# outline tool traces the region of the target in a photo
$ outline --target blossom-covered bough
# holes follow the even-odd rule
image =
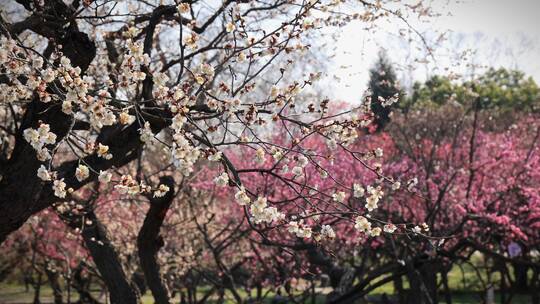
[[[142,160],[149,153],[161,159],[164,168],[174,168],[187,177],[201,158],[219,162],[224,166],[217,182],[235,188],[240,205],[252,205],[251,213],[262,216],[255,221],[291,220],[285,208],[267,207],[265,191],[245,187],[243,177],[254,172],[275,178],[285,183],[294,195],[282,200],[288,205],[316,205],[306,194],[307,190],[317,193],[327,206],[324,212],[338,216],[352,217],[358,212],[345,207],[343,201],[353,190],[353,182],[335,180],[322,163],[330,160],[331,154],[323,155],[304,145],[310,138],[322,136],[332,149],[344,149],[355,140],[359,129],[369,124],[370,114],[367,105],[340,112],[331,109],[328,99],[305,104],[297,95],[317,81],[320,73],[304,73],[303,78],[286,82],[288,70],[296,55],[307,51],[309,34],[325,23],[341,23],[353,18],[367,20],[375,19],[380,6],[363,4],[364,15],[326,12],[339,8],[339,3],[300,2],[280,1],[270,4],[259,2],[235,2],[213,3],[207,7],[196,2],[154,6],[144,3],[72,2],[48,1],[41,3],[18,1],[24,8],[13,5],[15,10],[21,10],[20,20],[2,21],[2,52],[0,56],[2,71],[2,178],[0,188],[2,218],[0,235],[2,240],[21,225],[29,216],[61,199],[69,199],[71,194],[90,182],[112,183],[119,192],[133,194],[153,192],[155,196],[163,196],[168,188],[141,182],[141,176],[114,175],[113,171],[136,159]],[[253,167],[239,170],[226,155],[236,146],[256,150],[256,161]],[[321,191],[310,179],[313,174],[333,181],[335,185]],[[372,157],[370,153],[347,150],[350,156],[361,162]],[[276,127],[285,129],[278,143],[269,135]],[[296,232],[310,234],[299,226]]]

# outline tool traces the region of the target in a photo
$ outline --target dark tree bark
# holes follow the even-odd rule
[[[89,290],[89,287],[87,283],[86,279],[84,279],[82,275],[83,267],[83,263],[79,264],[74,273],[72,285],[79,294],[79,303],[84,304],[102,304],[93,297]],[[114,304],[115,302],[110,301]]]
[[[161,184],[167,185],[170,190],[162,197],[149,197],[150,207],[147,213],[143,224],[139,232],[137,240],[139,258],[142,270],[143,270],[148,287],[151,291],[156,303],[161,304],[169,304],[169,292],[160,275],[160,267],[157,261],[157,255],[160,248],[164,245],[164,241],[160,233],[161,226],[174,197],[174,178],[167,176],[160,179]]]
[[[53,292],[54,302],[56,304],[62,304],[63,302],[63,297],[61,287],[59,281],[59,273],[51,269],[46,268],[45,271],[50,285]]]
[[[30,216],[51,205],[53,201],[52,191],[48,191],[48,195],[42,198],[43,183],[35,174],[41,163],[36,157],[36,151],[23,139],[23,132],[26,128],[38,126],[40,121],[48,123],[52,131],[60,138],[66,135],[72,125],[72,118],[62,112],[60,106],[52,106],[40,102],[37,96],[28,105],[15,138],[15,146],[11,156],[1,170],[2,179],[0,185],[0,244],[4,241],[9,234],[22,226]],[[76,23],[71,17],[75,12],[76,8],[66,5],[62,0],[46,0],[39,13],[31,0],[18,0],[25,8],[34,13],[25,20],[8,26],[11,35],[15,36],[26,30],[30,30],[49,39],[50,43],[63,46],[62,50],[65,56],[69,58],[74,66],[80,67],[82,72],[86,70],[96,54],[96,46],[85,33],[79,31]]]
[[[407,302],[417,304],[437,304],[437,278],[438,266],[435,261],[427,261],[418,267],[410,268],[408,272],[408,276],[410,284],[410,292],[408,296]]]
[[[441,272],[441,277],[444,289],[444,294],[445,300],[447,304],[452,304],[452,294],[449,286],[448,275],[449,270],[445,269],[444,268]]]
[[[144,274],[140,268],[138,268],[133,274],[131,278],[131,282],[133,282],[137,288],[141,296],[145,294],[147,289],[146,283],[144,278]]]
[[[499,270],[501,276],[500,281],[500,291],[499,289],[500,295],[500,303],[506,303],[507,295],[507,284],[506,279],[507,269],[505,263],[501,261],[500,263]]]
[[[530,289],[529,288],[527,272],[528,272],[529,268],[527,265],[525,265],[518,263],[513,263],[513,269],[515,280],[513,286],[513,290],[517,292],[525,292]]]
[[[398,298],[398,302],[400,303],[404,303],[405,301],[405,297],[406,297],[403,286],[403,280],[402,276],[398,276],[393,282],[394,287],[394,291]]]
[[[353,283],[355,271],[353,268],[342,267],[335,262],[333,258],[326,254],[317,246],[310,244],[307,250],[308,259],[311,264],[319,266],[324,273],[327,274],[330,280],[330,284],[333,290],[327,297],[327,301],[330,302],[339,297],[349,290]]]
[[[35,151],[23,138],[23,130],[30,127],[37,127],[40,121],[49,124],[52,131],[60,138],[64,137],[73,125],[72,117],[64,114],[59,105],[41,103],[36,96],[28,105],[15,138],[14,150],[9,159],[3,160],[0,169],[0,215],[0,245],[9,234],[23,225],[30,216],[50,206],[57,201],[49,183],[44,183],[35,175],[41,163],[37,160]],[[33,14],[23,21],[6,25],[10,35],[16,36],[26,30],[30,30],[49,39],[49,49],[53,50],[51,45],[63,45],[62,53],[71,60],[72,65],[80,67],[83,75],[97,53],[95,43],[84,33],[79,31],[74,16],[81,2],[75,1],[69,6],[60,0],[45,0],[44,6],[36,10],[33,0],[16,0]],[[109,151],[114,157],[108,161],[94,154],[84,157],[82,161],[97,172],[115,167],[122,167],[136,158],[143,144],[139,139],[138,124],[133,124],[128,127],[117,125],[102,128],[96,141],[109,146]],[[97,175],[93,171],[89,178],[80,183],[75,177],[75,170],[80,160],[66,161],[54,169],[58,174],[58,178],[63,178],[67,186],[77,190],[86,184],[97,180]],[[169,124],[170,112],[157,109],[150,109],[143,115],[151,125],[153,133],[157,133]],[[175,5],[167,9],[160,6],[155,11],[151,28],[155,27],[159,19],[164,15],[176,12]],[[152,87],[153,83],[149,77],[144,83],[141,96],[151,98]],[[145,38],[144,52],[150,55],[152,38]],[[153,103],[146,103],[151,108]],[[9,33],[1,31],[5,35]]]
[[[42,273],[40,272],[38,272],[38,277],[36,283],[35,281],[33,285],[34,289],[34,296],[33,303],[36,304],[40,304],[40,294],[42,282]]]
[[[62,219],[73,229],[77,228],[82,229],[82,236],[86,246],[90,253],[103,281],[107,287],[110,294],[111,303],[135,304],[139,302],[139,296],[136,288],[129,281],[126,274],[123,269],[117,253],[110,241],[106,229],[96,216],[92,208],[88,206],[84,215],[61,215]],[[89,220],[93,223],[89,225],[83,224],[84,220]]]
[[[531,291],[530,289],[531,297],[531,303],[534,304],[540,304],[540,290],[539,292],[540,286],[540,271],[539,267],[533,267],[533,272],[530,285],[531,285]]]

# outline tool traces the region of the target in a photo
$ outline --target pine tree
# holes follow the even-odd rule
[[[371,93],[371,109],[375,117],[374,122],[377,126],[377,130],[381,130],[387,125],[390,120],[389,116],[393,107],[391,105],[401,97],[401,92],[397,82],[397,78],[390,61],[384,51],[380,51],[376,64],[370,69],[370,75],[369,86]]]

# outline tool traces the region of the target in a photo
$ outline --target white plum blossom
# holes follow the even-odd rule
[[[197,42],[198,44],[199,38],[199,37],[196,33],[192,32],[190,35],[186,35],[183,40],[184,44],[190,49],[192,50],[196,50],[198,47]]]
[[[309,227],[303,225],[302,222],[292,221],[288,223],[288,231],[293,234],[300,238],[311,238],[312,234],[312,229]]]
[[[312,234],[312,229],[309,227],[302,227],[304,228],[300,228],[296,233],[297,237],[304,238],[311,238]]]
[[[51,68],[48,68],[43,71],[42,72],[42,77],[45,82],[48,83],[53,82],[56,77],[56,71]]]
[[[332,239],[336,237],[335,231],[333,229],[330,225],[322,225],[321,229],[320,234],[322,238]]]
[[[112,158],[112,154],[108,153],[109,149],[109,146],[98,143],[97,154],[100,157],[109,160]]]
[[[170,191],[170,189],[167,185],[161,184],[160,184],[157,190],[153,192],[153,197],[155,197],[159,198],[165,196],[166,193]]]
[[[208,160],[213,161],[220,161],[222,157],[222,153],[221,151],[217,151],[217,152],[209,154],[208,159]]]
[[[366,233],[371,231],[371,224],[367,218],[363,216],[357,216],[355,220],[355,224],[354,228],[361,232],[362,232]]]
[[[240,52],[237,57],[237,61],[240,62],[244,62],[246,58],[246,56],[244,52]]]
[[[173,117],[171,127],[174,131],[179,132],[187,121],[187,117],[179,113],[180,114],[177,114]]]
[[[369,233],[371,237],[375,237],[380,235],[382,231],[383,230],[379,227],[376,227],[372,229],[371,230]]]
[[[173,135],[174,142],[171,150],[173,162],[175,166],[184,176],[188,176],[193,171],[193,167],[195,163],[199,158],[200,154],[199,148],[193,146],[183,133],[177,133]]]
[[[267,207],[267,199],[263,197],[259,197],[251,204],[250,209],[252,219],[256,224],[263,223],[261,222],[271,223],[274,221],[279,220],[284,218],[284,214],[280,213],[275,207]]]
[[[235,27],[234,23],[230,22],[228,23],[227,23],[225,27],[227,32],[229,33],[235,30],[236,29],[236,25]]]
[[[285,218],[285,214],[282,213],[278,211],[279,210],[275,207],[268,207],[264,209],[264,215],[262,219],[264,221],[270,223],[274,221],[281,220]]]
[[[238,204],[242,206],[247,205],[251,202],[251,201],[245,190],[245,189],[242,185],[239,190],[235,195],[235,198]]]
[[[212,78],[213,78],[215,71],[214,73],[214,69],[210,64],[206,63],[203,63],[200,67],[201,70],[203,74]]]
[[[303,168],[299,166],[295,166],[291,171],[295,176],[299,176],[303,175]]]
[[[418,179],[415,177],[411,179],[410,179],[407,184],[407,190],[411,192],[415,190],[414,189],[418,183]]]
[[[326,143],[328,147],[333,150],[337,148],[338,144],[345,146],[352,144],[356,139],[358,135],[356,128],[349,126],[344,126],[340,124],[336,123],[336,121],[331,120],[324,124],[327,126],[323,129],[323,133],[328,139]]]
[[[173,88],[173,99],[177,101],[182,99],[185,95],[185,94],[181,87],[177,86]],[[171,106],[171,112],[174,113],[178,112],[178,108],[175,106]]]
[[[42,68],[44,62],[42,57],[36,57],[32,59],[32,66],[34,69],[38,69]]]
[[[135,195],[140,193],[141,191],[141,186],[129,175],[123,175],[119,184],[115,185],[114,187],[120,194],[124,194]]]
[[[107,171],[102,171],[100,170],[98,178],[99,181],[103,183],[109,183],[112,177],[112,173],[111,173]]]
[[[397,227],[393,224],[390,223],[385,225],[384,226],[383,228],[384,232],[388,233],[392,233],[396,231]]]
[[[264,149],[260,148],[256,150],[255,161],[259,164],[263,164],[265,161],[265,153]]]
[[[366,203],[365,206],[367,210],[371,212],[372,211],[378,208],[378,203],[384,194],[384,192],[382,191],[380,186],[376,187],[368,186],[367,189],[369,195],[366,199]]]
[[[308,158],[303,155],[300,155],[298,158],[297,162],[300,167],[304,168],[309,162]]]
[[[71,100],[67,99],[62,102],[62,112],[69,115],[73,114],[73,105]]]
[[[135,120],[136,119],[135,116],[129,114],[128,112],[124,111],[120,113],[118,118],[119,122],[123,125],[128,125],[132,124]]]
[[[43,161],[52,158],[49,152],[45,146],[51,144],[55,144],[57,136],[54,133],[50,132],[50,125],[41,123],[38,129],[29,128],[24,130],[23,135],[25,139],[38,153],[37,155],[39,160]]]
[[[272,98],[276,98],[279,94],[280,93],[280,89],[276,86],[275,85],[271,87],[271,90],[270,95]]]
[[[346,197],[346,193],[341,191],[338,191],[333,194],[332,195],[333,200],[340,203],[343,203]]]
[[[60,198],[65,198],[66,196],[66,184],[63,180],[65,179],[60,179],[62,180],[54,180],[52,188],[54,192],[54,195]]]
[[[37,175],[41,180],[45,181],[49,181],[53,178],[52,177],[50,173],[46,168],[45,166],[41,165],[37,172]]]
[[[251,207],[252,211],[255,209],[261,210],[265,208],[267,205],[267,199],[264,197],[257,197],[257,199],[252,203]]]
[[[229,181],[229,177],[227,173],[225,172],[224,172],[215,178],[214,179],[214,183],[218,186],[222,187],[227,185]]]
[[[362,185],[358,184],[354,183],[356,184],[353,184],[353,196],[356,198],[360,198],[364,196],[365,191]]]
[[[139,131],[140,133],[140,137],[141,141],[147,144],[151,144],[149,145],[155,144],[156,141],[155,136],[150,127],[150,123],[149,122],[145,122],[143,128],[142,127]]]
[[[89,169],[87,166],[80,164],[76,169],[75,176],[79,182],[81,182],[89,177]]]
[[[398,102],[399,98],[399,93],[397,93],[392,96],[386,99],[380,96],[378,98],[379,101],[383,107],[388,107],[397,102]]]
[[[177,9],[180,14],[185,13],[191,12],[190,11],[190,4],[185,2],[181,2],[177,7]]]

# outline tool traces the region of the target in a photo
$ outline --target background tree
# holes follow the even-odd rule
[[[397,102],[398,102],[401,97],[401,92],[396,75],[391,62],[384,50],[380,50],[377,61],[374,66],[370,69],[369,73],[370,77],[368,85],[371,98],[371,109],[374,115],[374,123],[379,130],[383,129],[390,121],[390,114],[393,108],[392,105]]]
[[[411,96],[404,99],[398,106],[403,110],[418,109],[422,107],[434,107],[454,102],[464,105],[470,105],[471,99],[471,94],[479,95],[479,106],[483,109],[498,109],[492,114],[498,114],[511,115],[522,112],[537,112],[540,98],[540,89],[534,80],[520,71],[501,68],[497,69],[493,68],[489,68],[486,72],[480,75],[474,80],[464,80],[438,75],[433,76],[423,83],[417,82],[413,85]]]

